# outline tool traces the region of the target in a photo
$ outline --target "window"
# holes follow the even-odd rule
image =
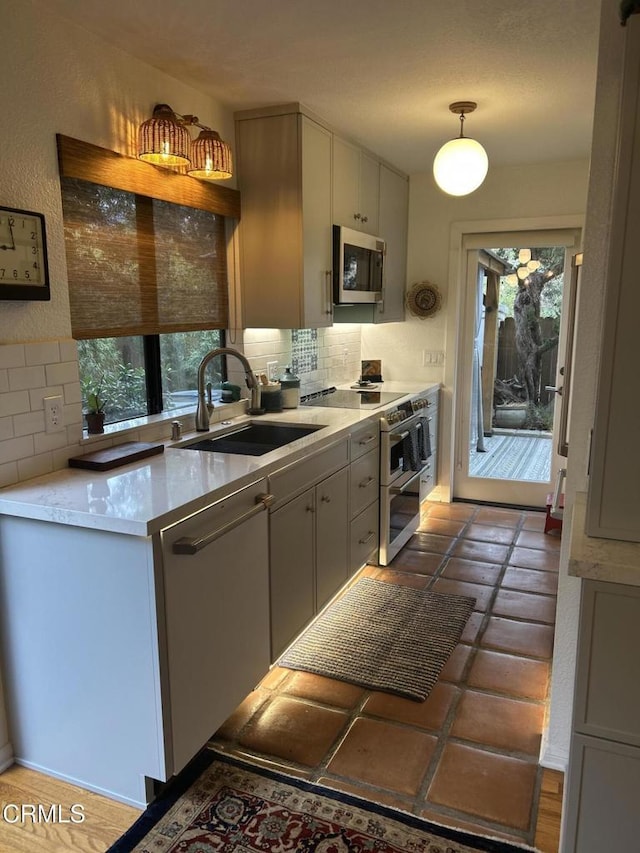
[[[224,332],[220,330],[176,333],[153,336],[129,336],[78,340],[79,366],[83,400],[98,386],[105,403],[105,424],[189,406],[195,406],[197,401],[197,369],[202,356],[211,349],[224,345]],[[226,377],[224,358],[212,362],[207,371],[207,381],[212,383],[212,390],[218,390]],[[159,349],[160,361],[155,356]]]
[[[224,344],[224,332],[228,319],[225,215],[239,216],[238,193],[176,174],[161,176],[155,167],[64,137],[58,137],[59,155],[72,328],[73,335],[78,341],[81,381],[84,397],[99,388],[109,423],[195,403],[197,367],[206,351]],[[213,364],[207,377],[215,388],[225,377],[223,360]]]

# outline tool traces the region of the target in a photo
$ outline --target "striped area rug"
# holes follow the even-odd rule
[[[469,468],[470,476],[476,477],[545,482],[549,482],[551,474],[552,441],[550,436],[506,435],[495,434],[484,438],[485,453],[479,453],[474,450],[470,451]]]
[[[472,598],[404,587],[363,577],[323,613],[279,659],[278,664],[283,667],[311,672],[373,689],[392,693],[420,701],[427,698],[449,656],[458,642],[476,601]]]

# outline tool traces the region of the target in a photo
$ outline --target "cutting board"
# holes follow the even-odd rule
[[[148,457],[163,453],[165,445],[140,442],[129,442],[120,445],[69,458],[68,463],[69,467],[106,471]]]

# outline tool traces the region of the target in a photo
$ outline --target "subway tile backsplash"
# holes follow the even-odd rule
[[[75,340],[67,339],[56,341],[42,341],[0,345],[0,488],[66,467],[69,456],[131,440],[161,440],[170,434],[170,419],[150,419],[142,425],[127,424],[126,433],[111,433],[88,441],[83,438],[82,402]],[[292,330],[256,329],[231,331],[228,345],[244,352],[256,373],[267,372],[267,363],[276,361],[278,374],[290,365],[300,377],[302,394],[353,381],[359,376],[361,352],[360,326],[343,324],[337,327],[315,330]],[[62,432],[46,433],[43,398],[57,395],[63,396],[65,427]],[[245,389],[244,377],[238,360],[228,359],[229,378]],[[190,413],[184,417],[185,427],[189,421]]]
[[[69,456],[79,451],[82,431],[81,395],[75,342],[71,340],[0,345],[0,486],[8,485],[64,467]],[[44,397],[62,395],[66,428],[59,432],[45,433]]]

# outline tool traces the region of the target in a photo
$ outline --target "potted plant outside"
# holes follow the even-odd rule
[[[89,393],[87,397],[85,417],[86,421],[88,434],[99,434],[104,433],[104,424],[105,416],[104,407],[106,402],[101,396],[101,391],[99,388],[94,391]]]

